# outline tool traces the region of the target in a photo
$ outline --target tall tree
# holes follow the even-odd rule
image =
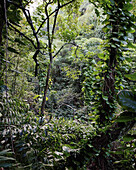
[[[14,9],[16,9],[18,13],[16,14],[20,13],[21,10],[24,15],[26,20],[26,21],[31,31],[32,37],[26,35],[26,32],[22,32],[21,30],[21,26],[19,23],[19,17],[15,18],[14,17],[13,12],[13,18],[11,18],[9,14],[8,19],[8,24],[9,28],[13,30],[18,33],[22,36],[26,38],[33,46],[35,48],[35,52],[33,56],[36,66],[35,67],[35,76],[37,76],[38,66],[39,64],[37,58],[38,54],[40,53],[43,55],[45,55],[43,51],[42,53],[42,49],[47,52],[47,56],[48,55],[50,59],[50,64],[49,62],[48,68],[45,86],[44,90],[44,94],[41,109],[41,114],[44,114],[44,110],[45,106],[46,98],[47,93],[49,84],[50,73],[53,60],[54,57],[58,55],[58,54],[64,46],[62,46],[53,56],[53,43],[55,31],[55,29],[57,21],[57,17],[60,10],[61,9],[65,7],[67,7],[69,10],[72,6],[72,8],[76,8],[79,7],[80,1],[73,0],[65,1],[59,1],[61,0],[53,1],[49,1],[43,2],[45,10],[45,17],[37,28],[36,29],[36,25],[35,25],[29,10],[26,8],[29,3],[31,3],[31,1],[13,1],[15,0],[8,2],[7,6],[10,5],[11,7],[11,9],[12,13]],[[46,34],[48,39],[48,41],[44,47],[41,47],[39,36],[40,32],[43,27],[44,24],[48,25],[47,26],[47,30]],[[56,6],[50,13],[50,5],[54,5]],[[52,26],[51,27],[51,22],[50,22],[53,15],[54,15]],[[9,12],[10,14],[10,10],[7,10],[7,14]],[[71,6],[69,5],[73,3],[73,5]],[[49,6],[49,10],[48,8]]]
[[[104,11],[104,14],[108,16],[107,17],[103,23],[106,26],[102,29],[105,31],[106,35],[106,42],[104,45],[105,50],[104,51],[103,56],[104,56],[106,60],[107,68],[105,68],[103,87],[102,94],[102,101],[101,99],[102,109],[101,107],[99,111],[100,116],[99,120],[101,125],[102,124],[111,119],[112,119],[113,113],[115,112],[116,104],[115,105],[116,97],[117,93],[115,92],[116,82],[116,77],[118,76],[118,72],[120,68],[120,63],[122,63],[123,59],[123,52],[129,49],[127,49],[131,43],[129,40],[128,34],[134,32],[135,25],[134,24],[135,18],[131,11],[133,9],[133,5],[128,1],[120,1],[112,0],[114,1],[109,1],[107,2],[103,1],[98,1]]]

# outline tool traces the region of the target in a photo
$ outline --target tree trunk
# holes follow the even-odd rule
[[[49,67],[47,73],[46,83],[44,89],[44,94],[41,108],[41,115],[45,114],[44,113],[44,110],[46,101],[47,93],[49,85],[49,81],[51,69],[52,61],[49,65]]]
[[[4,24],[4,20],[5,22],[4,17],[5,19],[4,14],[4,2],[5,1],[1,0],[0,5],[0,45],[1,47],[2,39],[2,32]]]
[[[114,45],[115,45],[115,47],[113,47],[110,45],[111,46],[107,48],[107,52],[109,53],[109,61],[108,59],[107,64],[108,68],[107,71],[104,75],[104,80],[103,95],[108,97],[108,101],[102,99],[102,106],[103,114],[100,109],[100,124],[104,124],[109,121],[115,111],[115,105],[114,107],[115,99],[115,72],[116,72],[115,68],[117,64],[116,63],[118,53],[119,55],[118,48],[119,47],[116,47],[116,43],[118,43],[113,40],[113,36],[114,38],[118,38],[118,33],[117,35],[113,33],[119,32],[118,31],[118,25],[119,25],[118,21],[112,22],[114,21],[111,21],[110,24],[112,26],[112,30],[109,37],[108,36],[109,42],[107,43]],[[114,20],[114,16],[111,16],[111,20]]]
[[[2,44],[2,36],[3,28],[5,23],[5,19],[3,18],[5,18],[4,11],[4,1],[2,0],[0,2],[0,50],[1,48],[2,47],[3,49]],[[4,73],[3,68],[2,64],[3,66],[3,60],[2,59],[4,58],[4,54],[3,54],[1,49],[0,52],[0,79],[2,79]]]
[[[2,32],[4,24],[4,20],[1,18],[1,14],[0,17],[0,45],[1,47],[2,39]],[[0,10],[1,10],[1,9],[0,8]]]

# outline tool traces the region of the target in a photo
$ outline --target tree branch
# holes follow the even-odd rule
[[[45,114],[44,113],[44,110],[46,101],[46,97],[49,85],[49,81],[50,75],[52,64],[53,59],[52,54],[52,44],[50,34],[50,20],[48,12],[48,8],[47,10],[49,4],[53,2],[52,1],[48,3],[47,3],[45,7],[45,13],[46,15],[48,20],[47,21],[47,26],[48,40],[48,51],[50,59],[50,61],[47,73],[46,82],[44,89],[44,96],[42,101],[41,110],[41,115]]]
[[[27,40],[31,42],[31,43],[34,47],[36,50],[36,46],[32,40],[33,39],[31,39],[25,35],[25,34],[20,31],[10,23],[8,21],[8,26],[11,26],[12,28],[13,29],[17,32],[22,36],[26,38]]]
[[[64,47],[65,46],[71,44],[77,47],[77,48],[80,47],[76,44],[71,42],[70,43],[66,43],[62,46],[60,48],[53,57],[54,59]]]
[[[27,22],[28,22],[33,32],[33,34],[35,38],[37,43],[37,49],[40,49],[40,43],[36,31],[35,31],[35,28],[34,29],[33,23],[31,18],[29,10],[25,9],[25,8],[22,8],[22,10],[27,20]],[[27,13],[26,12],[27,11]],[[27,14],[28,13],[28,14]]]
[[[58,10],[56,11],[53,25],[52,33],[52,37],[51,42],[53,43],[54,34],[56,25],[57,18],[60,7],[60,5],[59,0],[58,1]]]
[[[37,76],[37,72],[38,66],[39,65],[36,57],[37,57],[38,54],[40,49],[40,43],[35,29],[32,21],[30,13],[28,9],[24,9],[26,8],[24,7],[22,1],[20,0],[19,2],[20,4],[15,3],[11,1],[9,2],[11,3],[21,9],[22,9],[22,11],[24,14],[28,23],[30,26],[34,36],[36,40],[37,46],[35,45],[33,41],[22,33],[12,25],[10,23],[10,27],[11,25],[13,29],[14,27],[14,30],[18,32],[18,34],[19,32],[21,36],[22,35],[28,40],[31,42],[35,49],[37,49],[37,50],[34,55],[33,58],[36,64],[35,71],[35,76]]]
[[[42,27],[44,23],[45,23],[48,18],[45,18],[42,22],[38,29],[36,33],[38,34],[38,33]],[[60,7],[59,10],[60,9],[69,4],[75,1],[76,0],[72,0],[62,5],[60,5]],[[55,10],[48,15],[49,17],[58,11],[58,9],[55,9]]]
[[[36,64],[35,69],[35,78],[37,76],[39,63],[38,64],[37,56],[39,53],[40,52],[39,49],[38,49],[33,56],[33,58]]]

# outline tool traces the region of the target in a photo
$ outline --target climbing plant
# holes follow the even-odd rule
[[[124,55],[124,52],[128,51],[133,45],[131,40],[129,36],[130,34],[135,32],[135,23],[134,25],[135,17],[131,11],[133,9],[133,5],[128,1],[114,1],[110,0],[112,1],[101,2],[103,1],[96,1],[100,3],[96,7],[100,6],[102,7],[104,12],[103,13],[107,16],[105,20],[103,22],[104,25],[103,30],[105,33],[105,40],[103,41],[103,45],[101,46],[102,50],[102,52],[98,54],[97,55],[99,59],[96,63],[91,63],[89,64],[93,66],[92,68],[88,67],[90,74],[91,70],[95,73],[93,70],[97,70],[96,73],[96,76],[91,76],[91,77],[89,81],[88,82],[86,81],[84,82],[88,84],[85,88],[88,88],[88,92],[89,96],[95,96],[96,102],[95,107],[99,116],[99,119],[98,117],[100,123],[105,123],[103,122],[108,121],[113,118],[113,113],[115,113],[116,105],[116,96],[117,92],[123,88],[124,88],[122,84],[123,77],[122,76],[122,64],[125,63],[126,59]],[[100,81],[95,88],[97,89],[96,92],[97,94],[94,93],[92,86],[96,80],[95,79],[100,79]],[[91,83],[90,90],[87,86],[89,85],[89,82]],[[103,67],[99,68],[99,63],[103,65]],[[94,79],[93,83],[92,85],[90,80]],[[98,10],[96,9],[97,14],[100,15]],[[90,94],[93,93],[92,95]]]
[[[32,18],[29,11],[26,7],[29,3],[26,1],[7,1],[22,12],[26,18],[15,24],[8,19],[7,26],[12,30],[11,34],[19,34],[19,36],[10,38],[11,42],[13,41],[27,45],[26,51],[23,47],[20,47],[21,51],[20,56],[27,60],[34,59],[36,68],[35,73],[39,75],[40,86],[44,89],[44,95],[41,113],[44,113],[45,105],[47,100],[52,101],[49,105],[51,112],[51,117],[41,114],[39,110],[34,106],[41,100],[41,93],[34,95],[29,88],[28,91],[29,101],[23,96],[20,100],[14,97],[14,93],[7,92],[7,86],[2,85],[0,106],[1,112],[0,117],[1,121],[0,132],[0,136],[1,142],[0,149],[3,150],[0,154],[0,168],[31,169],[67,169],[112,169],[128,167],[135,169],[135,155],[133,154],[136,147],[135,140],[135,135],[132,135],[130,130],[133,128],[136,120],[135,115],[136,102],[135,101],[135,88],[131,91],[123,89],[123,79],[122,70],[126,73],[123,66],[130,61],[126,56],[129,49],[135,47],[129,38],[131,33],[134,33],[135,25],[134,26],[135,18],[131,11],[133,7],[129,0],[107,0],[103,1],[99,0],[92,2],[97,15],[99,18],[103,10],[103,27],[101,24],[102,39],[98,38],[89,38],[92,34],[93,26],[86,25],[81,27],[88,30],[84,33],[75,25],[79,22],[77,17],[81,13],[76,13],[80,6],[80,1],[49,1],[43,1],[44,7],[40,5],[35,14]],[[94,106],[84,120],[79,116],[75,115],[77,108],[86,104]],[[83,103],[83,99],[73,89],[78,85],[75,83],[79,83],[79,93],[83,84],[83,90],[86,102]],[[12,59],[12,53],[18,54],[16,48],[16,44],[14,44],[14,48],[10,47],[8,51]],[[56,110],[63,105],[68,108],[66,114],[61,110],[58,116]],[[114,116],[117,101],[119,103],[121,112]],[[125,77],[135,81],[135,73],[131,74],[125,74]],[[63,73],[63,83],[59,85],[57,78],[59,78]],[[70,109],[73,115],[68,117],[67,121],[64,116],[68,114]],[[21,71],[21,66],[17,63],[15,67],[17,71]],[[14,78],[13,88],[17,88],[17,80]],[[32,82],[30,79],[33,74],[29,74],[25,80]],[[38,23],[36,17],[39,13],[41,19]],[[66,8],[59,13],[59,10],[64,6],[69,8]],[[33,65],[29,65],[29,69],[33,72]],[[24,62],[25,66],[23,70],[27,69],[27,62]],[[83,117],[86,112],[84,109],[81,114]],[[55,40],[59,37],[62,42]],[[60,18],[63,13],[67,15]],[[19,58],[21,64],[24,60]],[[10,152],[9,148],[13,151],[14,155]],[[82,41],[81,36],[86,36]],[[51,92],[47,97],[47,91]],[[6,97],[3,95],[6,90]],[[70,30],[70,23],[71,27],[74,31]],[[41,69],[39,73],[37,67]],[[92,115],[94,119],[89,119]],[[87,23],[90,24],[91,18]],[[74,17],[76,19],[71,23]],[[30,56],[27,56],[31,50]],[[12,61],[19,62],[16,59]],[[55,87],[55,81],[58,83]],[[88,33],[90,28],[91,34]],[[64,19],[65,23],[61,23]],[[9,35],[6,34],[9,40]],[[61,90],[61,87],[66,89]],[[20,76],[15,75],[16,78]],[[58,93],[55,91],[60,90]]]

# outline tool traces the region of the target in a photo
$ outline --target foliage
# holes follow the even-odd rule
[[[2,38],[0,41],[0,54],[2,57],[2,64],[0,67],[0,77],[1,75],[0,87],[0,167],[11,169],[103,169],[135,169],[136,131],[135,133],[136,109],[135,66],[135,43],[134,39],[135,21],[135,9],[129,0],[118,1],[110,0],[100,1],[102,0],[93,1],[65,0],[45,1],[37,7],[31,16],[28,9],[29,5],[34,1],[12,1],[7,1],[7,17],[5,22],[3,0],[0,4],[0,31]],[[1,21],[8,27],[8,32],[5,28]],[[34,73],[39,76],[34,78]]]
[[[11,167],[14,165],[15,159],[10,155],[13,155],[13,152],[10,151],[10,149],[8,149],[0,151],[0,165],[1,169],[3,166],[4,168]]]
[[[11,107],[16,108],[16,116],[15,111],[12,113],[12,117],[8,118],[1,117],[2,121],[1,126],[4,126],[1,130],[1,142],[2,146],[6,148],[10,148],[9,141],[11,140],[14,148],[15,156],[17,163],[19,161],[18,168],[24,166],[32,167],[35,169],[39,167],[47,167],[56,162],[62,159],[63,161],[69,154],[69,152],[74,152],[84,145],[86,140],[90,135],[90,131],[93,131],[94,129],[92,126],[86,123],[82,123],[81,121],[66,120],[62,118],[58,119],[53,118],[48,124],[46,116],[42,117],[36,116],[32,112],[28,111],[26,115],[23,108],[22,112],[17,104],[18,101],[9,101],[9,103],[12,102],[12,106],[10,104],[10,110],[12,111]],[[15,160],[12,158],[7,158],[7,160]],[[6,104],[3,103],[4,109]],[[22,159],[23,156],[23,161]]]
[[[134,170],[135,164],[135,155],[133,154],[135,151],[136,146],[135,139],[136,136],[135,131],[135,126],[134,129],[129,132],[130,133],[124,136],[122,141],[120,141],[119,151],[110,152],[118,155],[122,155],[120,156],[122,157],[118,158],[118,161],[114,161],[116,167],[116,163],[117,165],[123,167],[127,167],[127,169],[131,169],[132,167]],[[125,122],[134,121],[136,118],[136,110],[135,106],[136,106],[135,92],[128,91],[122,90],[118,95],[118,101],[120,105],[121,105],[123,109],[127,110],[128,111],[124,111],[117,119],[116,122]],[[131,167],[129,167],[130,165],[131,163]]]
[[[135,97],[136,98],[135,94],[131,93],[133,92],[127,91],[121,91],[118,95],[118,101],[119,103],[124,109],[134,112],[136,111],[136,102],[135,99],[136,101]]]

